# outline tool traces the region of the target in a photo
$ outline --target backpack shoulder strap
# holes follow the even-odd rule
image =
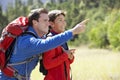
[[[35,55],[23,61],[14,63],[8,64],[6,65],[10,66],[14,66],[24,64],[30,62],[34,59],[38,57],[40,55]]]
[[[25,60],[21,62],[14,63],[10,64],[6,64],[10,66],[11,66],[23,64],[27,63],[31,61],[38,56],[40,55],[36,55],[32,56],[32,57]],[[23,33],[22,32],[21,36],[26,35],[31,35],[35,37],[36,39],[37,37],[34,33],[30,31],[27,31]],[[11,49],[12,50],[8,52],[12,53],[13,51],[13,49],[14,47]],[[14,46],[15,46],[15,40],[14,42]]]
[[[36,34],[30,31],[24,31],[26,32],[22,33],[22,37],[24,35],[31,35],[35,37],[36,38],[38,37],[35,35]]]

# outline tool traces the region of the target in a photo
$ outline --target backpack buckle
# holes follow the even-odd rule
[[[19,80],[26,80],[26,77],[19,74],[17,73],[19,72],[15,71],[14,76],[16,78]]]

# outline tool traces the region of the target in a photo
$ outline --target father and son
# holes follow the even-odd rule
[[[66,26],[66,22],[65,18],[66,12],[61,10],[53,10],[49,11],[44,8],[41,8],[32,10],[31,11],[28,16],[28,27],[27,31],[34,33],[35,36],[29,35],[23,35],[18,37],[15,43],[15,46],[10,59],[9,62],[9,64],[13,64],[19,62],[25,61],[25,60],[34,56],[36,56],[35,58],[28,62],[23,64],[18,65],[14,65],[12,66],[21,76],[8,77],[1,72],[0,73],[0,80],[30,80],[30,76],[32,71],[36,66],[39,61],[40,56],[42,53],[43,64],[46,70],[47,70],[47,74],[45,75],[44,80],[71,80],[70,75],[70,65],[74,60],[74,55],[75,49],[69,49],[68,44],[67,46],[67,41],[73,38],[74,35],[84,32],[86,23],[89,21],[87,20],[85,20],[77,24],[71,29],[65,31]]]

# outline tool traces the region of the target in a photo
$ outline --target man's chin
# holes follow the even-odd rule
[[[44,35],[48,34],[50,32],[47,31],[43,33],[45,34]]]

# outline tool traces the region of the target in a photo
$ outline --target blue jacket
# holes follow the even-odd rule
[[[34,55],[42,54],[44,52],[54,48],[64,43],[73,37],[72,32],[70,31],[65,31],[64,33],[56,35],[56,36],[46,39],[41,39],[40,37],[36,38],[35,37],[31,35],[27,35],[19,36],[16,41],[15,47],[13,52],[9,63],[15,63],[24,61],[29,58],[30,58]],[[38,62],[38,57],[37,57],[35,58],[30,62],[25,64],[24,64],[13,66],[13,68],[15,68],[18,72],[20,74],[24,76],[27,76],[27,79],[31,78],[30,77],[30,75],[33,69],[34,69]],[[18,79],[8,77],[1,73],[3,72],[0,72],[0,73],[0,80],[16,80]],[[32,31],[36,36],[38,36],[32,27],[29,27],[28,31]]]

